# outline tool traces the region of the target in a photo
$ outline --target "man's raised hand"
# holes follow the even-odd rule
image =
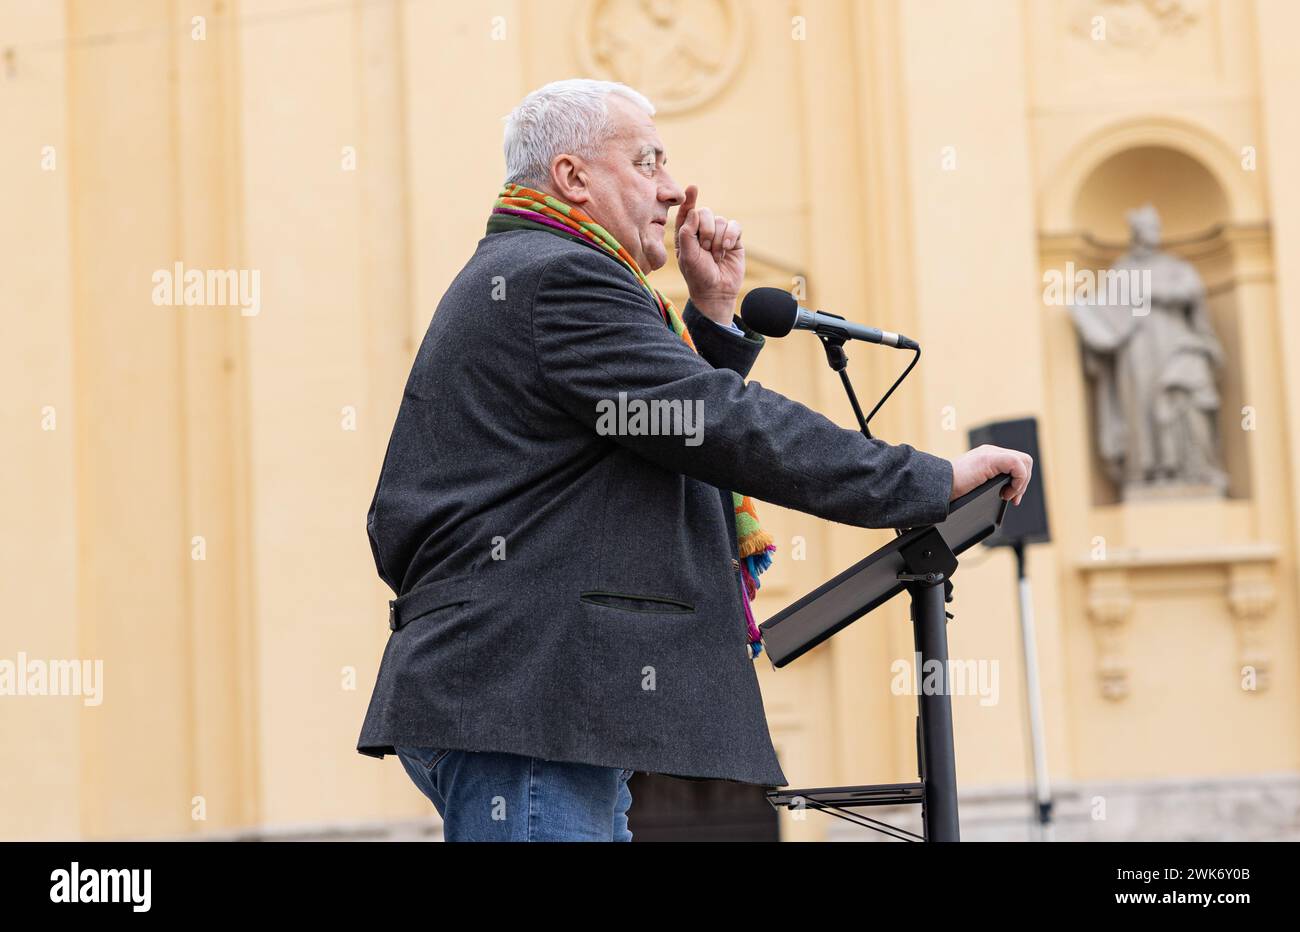
[[[690,184],[686,189],[684,202],[678,207],[675,223],[675,247],[679,266],[687,285],[691,300],[701,312],[720,323],[729,325],[744,276],[745,259],[740,222],[715,215],[708,207],[697,207],[698,187]]]

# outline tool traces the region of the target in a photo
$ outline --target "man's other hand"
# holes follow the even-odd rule
[[[1032,457],[1025,453],[986,444],[975,448],[953,461],[953,482],[950,500],[954,500],[976,488],[984,482],[1000,474],[1011,474],[1013,482],[1002,491],[1002,497],[1018,505],[1031,477],[1033,464]]]

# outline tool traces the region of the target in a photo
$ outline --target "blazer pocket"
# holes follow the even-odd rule
[[[410,622],[444,608],[473,601],[478,593],[478,580],[476,574],[472,572],[422,584],[411,591],[389,602],[389,629],[396,632]]]
[[[696,612],[693,603],[673,598],[655,595],[635,594],[596,590],[581,592],[580,601],[635,613],[648,614],[688,614]]]

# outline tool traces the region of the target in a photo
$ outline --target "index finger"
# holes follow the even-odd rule
[[[675,232],[679,231],[684,223],[689,212],[694,208],[698,193],[698,188],[694,185],[690,185],[686,188],[685,195],[685,200],[678,208],[675,220]]]

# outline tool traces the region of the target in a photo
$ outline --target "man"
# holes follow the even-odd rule
[[[697,190],[675,184],[645,97],[610,81],[558,81],[530,94],[508,118],[505,134],[507,181],[476,251],[443,296],[414,362],[368,516],[369,537],[378,572],[394,592],[388,641],[357,749],[374,757],[393,752],[442,814],[447,840],[627,840],[628,778],[636,771],[787,786],[771,742],[752,659],[760,648],[748,604],[772,549],[749,496],[864,528],[920,525],[942,520],[952,499],[1003,471],[1016,477],[1008,495],[1018,502],[1031,473],[1028,456],[988,447],[950,461],[865,437],[745,378],[764,342],[733,316],[745,269],[741,225],[697,205]],[[663,234],[674,205],[678,260],[691,296],[680,314],[644,277],[667,262]],[[676,412],[663,432],[626,412]]]

